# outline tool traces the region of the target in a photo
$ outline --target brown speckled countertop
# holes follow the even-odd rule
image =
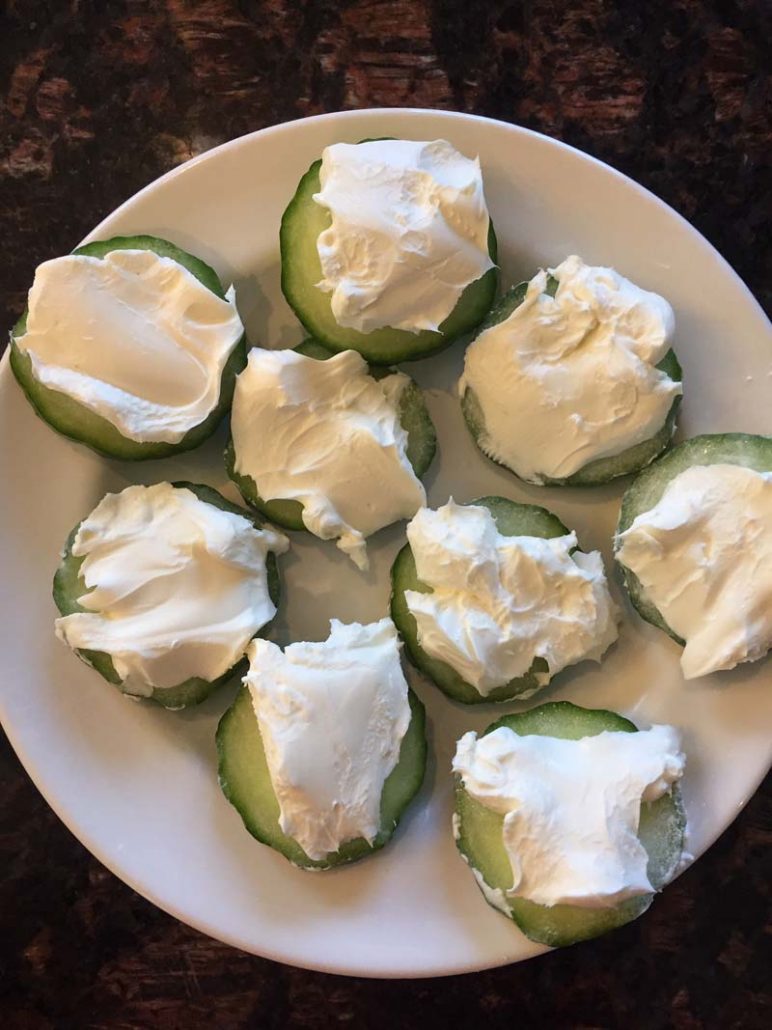
[[[526,125],[570,142],[638,179],[692,221],[735,267],[768,310],[772,307],[772,49],[772,7],[768,0],[489,0],[394,0],[6,0],[0,6],[0,310],[6,327],[20,314],[36,263],[70,248],[116,204],[174,165],[231,137],[280,121],[343,108],[406,105],[468,110]],[[73,838],[40,798],[4,739],[0,749],[0,1022],[2,1028],[266,1027],[285,1028],[503,1027],[759,1028],[772,1026],[770,921],[770,781],[708,854],[664,893],[647,916],[611,936],[521,965],[447,980],[384,982],[332,977],[277,965],[218,944],[161,913],[104,870]]]

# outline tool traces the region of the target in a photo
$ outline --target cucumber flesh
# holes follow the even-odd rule
[[[623,451],[619,454],[593,460],[568,477],[560,479],[543,478],[538,485],[569,486],[592,486],[605,484],[617,478],[636,472],[650,463],[669,446],[676,426],[676,420],[681,400],[680,394],[674,400],[663,425],[654,436]],[[468,428],[479,449],[486,453],[482,444],[486,431],[484,412],[477,396],[471,388],[467,387],[461,399],[462,410]],[[529,283],[523,281],[506,293],[498,302],[477,332],[476,337],[487,329],[505,320],[524,301]],[[667,374],[671,380],[680,382],[682,378],[682,369],[672,348],[655,367]],[[559,282],[549,276],[546,291],[550,296],[554,296]],[[491,459],[515,474],[513,469],[501,462]]]
[[[315,285],[323,278],[317,247],[318,236],[331,225],[330,213],[312,199],[320,189],[319,174],[322,160],[316,160],[302,178],[294,196],[283,215],[280,232],[282,271],[282,288],[285,298],[309,333],[334,351],[355,349],[373,364],[387,364],[422,358],[444,347],[457,337],[474,329],[487,313],[495,297],[498,273],[495,267],[466,287],[454,309],[436,332],[426,330],[416,333],[386,327],[367,333],[339,326],[332,312],[330,296]],[[487,249],[494,263],[497,258],[496,236],[491,222]]]
[[[145,234],[140,235],[115,237],[102,241],[94,241],[75,249],[72,253],[102,259],[115,250],[149,250],[161,257],[170,258],[190,271],[200,282],[221,299],[227,299],[218,275],[207,263],[167,240]]]
[[[417,623],[408,607],[405,592],[411,590],[430,593],[430,588],[418,578],[413,552],[407,543],[399,553],[392,566],[391,616],[405,644],[407,652],[413,664],[453,700],[468,704],[501,702],[533,693],[544,685],[543,678],[549,667],[544,659],[536,658],[527,674],[497,688],[484,696],[473,686],[465,681],[450,665],[430,655],[419,645]],[[566,535],[569,531],[557,517],[542,507],[514,502],[502,497],[484,497],[469,503],[487,508],[491,513],[501,534],[507,536],[532,536],[552,538]]]
[[[72,548],[80,523],[72,531],[67,540],[62,558],[53,580],[53,598],[61,616],[87,611],[77,600],[89,591],[80,573],[84,558],[73,556]],[[179,709],[199,703],[236,675],[246,671],[246,659],[242,659],[213,682],[195,676],[177,685],[166,688],[155,688],[150,696],[142,699],[153,701],[168,709]],[[173,486],[193,492],[199,499],[216,507],[243,517],[259,529],[263,523],[257,516],[223,498],[218,492],[207,486],[185,482],[174,482]],[[75,653],[105,679],[123,691],[123,686],[110,655],[104,652],[78,649]],[[268,553],[266,561],[268,594],[277,608],[280,600],[280,582],[276,554]],[[269,623],[261,628],[258,635],[266,633]]]
[[[320,360],[327,360],[335,354],[336,352],[312,337],[306,337],[294,350],[298,353],[304,356]]]
[[[483,892],[490,903],[504,906],[507,914],[531,940],[554,947],[565,946],[595,937],[632,921],[651,905],[653,894],[632,898],[612,908],[592,909],[570,905],[543,906],[521,898],[507,897],[505,892],[512,884],[512,869],[503,842],[503,818],[468,795],[457,775],[455,790],[456,834],[459,851],[485,886]],[[652,803],[642,803],[638,836],[648,855],[648,877],[657,891],[673,878],[682,854],[686,821],[678,787],[674,786],[671,791]],[[567,701],[544,704],[525,713],[505,716],[487,728],[486,734],[504,725],[520,735],[536,734],[574,740],[608,731],[637,732],[634,724],[613,712],[580,708]]]
[[[746,467],[759,472],[772,472],[772,437],[738,433],[699,435],[678,445],[639,474],[626,491],[623,498],[616,532],[617,536],[629,528],[637,516],[654,508],[673,479],[689,467],[719,464],[731,464]],[[685,642],[670,628],[658,610],[648,598],[639,580],[631,570],[618,563],[626,590],[632,603],[643,619],[663,630],[682,646]]]
[[[379,832],[372,844],[361,838],[345,842],[338,851],[320,860],[311,860],[294,839],[283,833],[279,824],[280,809],[271,781],[258,723],[248,688],[243,686],[232,705],[221,719],[217,732],[219,781],[225,796],[238,811],[247,830],[259,841],[277,850],[294,864],[302,868],[322,870],[355,861],[383,847],[391,837],[404,811],[421,786],[426,762],[425,716],[423,706],[411,689],[408,694],[411,711],[411,720],[401,745],[398,763],[385,781],[381,798],[381,823]]]
[[[242,336],[226,362],[221,378],[220,396],[217,405],[201,423],[188,431],[178,443],[134,441],[124,436],[111,422],[90,410],[66,394],[42,385],[33,375],[31,359],[19,349],[16,340],[26,332],[26,310],[13,329],[11,337],[10,362],[15,376],[37,414],[60,434],[86,445],[104,456],[129,461],[156,459],[195,448],[212,434],[230,408],[236,377],[246,364],[246,337]],[[218,276],[210,266],[167,241],[152,236],[140,235],[93,242],[77,249],[72,253],[100,258],[113,251],[123,249],[150,250],[162,257],[169,257],[181,264],[222,300],[225,296]]]
[[[398,414],[400,423],[407,434],[406,455],[417,477],[422,478],[433,460],[436,450],[436,432],[420,389],[411,378],[404,388],[400,397]],[[224,457],[227,474],[234,482],[247,503],[260,511],[271,521],[287,529],[301,531],[307,530],[302,516],[303,504],[295,499],[274,499],[266,502],[260,497],[255,483],[251,476],[236,472],[235,465],[236,457],[232,436],[227,445]],[[337,353],[313,338],[308,338],[295,349],[299,354],[318,360],[327,360]],[[368,373],[375,379],[382,379],[396,370],[390,368],[371,367]]]
[[[269,520],[285,529],[302,531],[306,529],[302,516],[303,504],[295,499],[277,499],[265,501],[259,496],[255,483],[251,476],[239,474],[235,469],[236,456],[232,436],[228,442],[224,454],[226,472],[238,489],[245,501],[253,508],[259,511]]]

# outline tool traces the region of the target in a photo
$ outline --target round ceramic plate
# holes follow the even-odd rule
[[[152,902],[206,933],[251,952],[294,964],[342,973],[403,977],[467,971],[524,959],[541,951],[484,901],[453,843],[449,763],[456,739],[467,729],[480,729],[514,705],[470,710],[454,704],[412,672],[410,677],[427,706],[431,753],[425,784],[391,844],[380,854],[351,867],[318,875],[305,874],[250,837],[217,785],[214,731],[234,691],[226,689],[196,709],[176,714],[125,699],[54,640],[51,580],[66,533],[105,493],[138,481],[197,480],[228,491],[221,459],[223,434],[190,456],[136,465],[107,461],[57,435],[36,418],[13,379],[5,359],[0,378],[0,460],[3,597],[0,622],[2,721],[30,776],[62,820],[105,865]],[[480,155],[487,198],[500,242],[503,287],[577,252],[590,263],[612,265],[639,284],[668,296],[677,314],[677,351],[684,368],[685,399],[679,437],[717,431],[769,432],[770,328],[759,306],[727,264],[684,220],[635,183],[573,149],[523,129],[467,115],[413,110],[377,110],[331,115],[281,125],[221,146],[162,177],[108,217],[87,239],[135,233],[163,236],[212,263],[225,282],[233,281],[251,342],[268,347],[295,345],[303,334],[279,291],[278,222],[299,178],[327,144],[380,136],[447,139],[468,156]],[[684,785],[692,854],[699,856],[736,815],[757,786],[769,764],[772,735],[772,664],[768,661],[686,684],[680,676],[678,646],[634,615],[613,578],[625,615],[620,639],[601,666],[588,662],[561,676],[541,697],[618,710],[642,725],[664,721],[682,728],[689,763]],[[425,389],[439,435],[439,454],[426,480],[431,506],[492,493],[547,506],[578,531],[583,548],[600,548],[607,559],[624,483],[598,489],[568,490],[528,487],[481,457],[465,429],[454,387],[462,367],[462,342],[444,353],[407,367]],[[274,636],[279,643],[324,638],[331,619],[375,621],[387,613],[390,565],[405,536],[401,524],[378,534],[370,543],[371,571],[363,575],[333,546],[296,533],[284,564],[285,600]]]

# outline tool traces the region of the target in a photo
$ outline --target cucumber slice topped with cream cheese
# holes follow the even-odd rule
[[[273,847],[298,867],[320,870],[355,861],[381,848],[390,839],[402,815],[422,784],[426,760],[424,707],[403,678],[395,629],[387,619],[369,626],[332,624],[330,639],[319,644],[295,643],[282,650],[267,642],[250,648],[251,669],[231,708],[222,716],[217,733],[220,784],[226,796],[238,811],[247,830],[259,841]],[[281,702],[281,691],[290,690],[293,702],[291,713]]]
[[[231,503],[207,486],[185,483],[130,487],[118,494],[110,494],[70,533],[53,585],[54,600],[62,616],[57,622],[57,633],[83,661],[126,694],[155,701],[166,708],[181,708],[200,702],[240,668],[249,640],[272,622],[279,600],[280,586],[276,555],[287,549],[286,537],[263,525],[258,517]]]
[[[681,662],[687,679],[763,657],[772,643],[772,437],[735,433],[697,436],[678,445],[638,475],[624,495],[615,540],[615,552],[629,597],[642,618],[668,633],[676,642],[686,646]]]
[[[226,469],[247,502],[286,529],[309,530],[324,539],[332,539],[362,567],[366,567],[365,538],[400,518],[410,517],[426,499],[419,479],[429,467],[436,449],[436,433],[420,390],[412,380],[395,370],[369,367],[357,352],[335,353],[310,338],[293,351],[267,351],[256,348],[250,353],[248,367],[237,381],[231,422],[232,436],[225,453]]]
[[[244,331],[232,297],[224,292],[217,274],[206,263],[163,239],[141,235],[88,243],[68,256],[44,263],[37,271],[28,309],[14,328],[11,339],[11,367],[36,412],[57,431],[109,457],[130,460],[159,458],[196,447],[213,433],[230,407],[235,379],[247,360]]]
[[[643,732],[630,755],[622,734],[637,734],[636,725],[611,711],[583,709],[568,702],[555,702],[503,718],[492,724],[476,742],[472,733],[460,741],[454,765],[456,772],[454,831],[458,847],[489,903],[510,917],[531,940],[554,947],[565,946],[600,935],[634,920],[650,906],[654,894],[674,877],[682,857],[686,821],[677,781],[684,763],[671,727],[654,727],[647,733],[658,735],[647,744]],[[500,783],[517,768],[519,780],[512,789],[522,804],[520,828],[512,823],[504,834],[511,800],[489,794],[474,779],[473,748],[487,761],[490,780]],[[619,773],[639,776],[637,797],[654,794],[651,800],[643,800],[638,811],[627,811],[627,832],[619,831],[626,813],[615,804],[629,786]],[[511,734],[521,738],[535,736],[553,738],[540,755],[541,742],[530,741],[528,749],[513,751]],[[594,742],[585,754],[555,742],[580,740],[601,735],[607,739]],[[564,812],[559,806],[574,801],[587,789],[578,811]],[[549,900],[569,896],[574,903],[539,904],[527,895]],[[551,804],[543,808],[543,789],[551,791]],[[652,782],[660,772],[664,781],[658,788]],[[518,885],[512,868],[519,868]],[[637,864],[629,864],[637,850]],[[548,852],[540,861],[540,848]]]
[[[408,543],[399,553],[392,567],[391,613],[413,663],[451,698],[464,703],[498,702],[534,694],[565,666],[590,658],[598,660],[616,638],[616,610],[610,597],[600,555],[578,551],[576,538],[555,515],[543,508],[498,497],[485,497],[463,506],[451,502],[434,512],[423,508],[407,527]]]
[[[281,222],[282,289],[288,302],[309,333],[334,351],[357,350],[371,363],[388,364],[420,358],[438,350],[479,324],[492,304],[497,286],[496,241],[483,198],[479,168],[444,142],[425,143],[397,140],[367,140],[357,145],[337,144],[327,149],[302,178]],[[320,255],[320,246],[326,255],[327,279]],[[350,245],[355,235],[360,246]]]
[[[485,320],[467,351],[460,389],[463,414],[474,441],[487,456],[529,482],[544,485],[594,486],[640,470],[670,445],[681,398],[681,368],[668,342],[673,333],[673,312],[663,297],[641,290],[610,269],[592,268],[570,257],[551,274],[543,273],[508,290]],[[559,292],[560,281],[566,282],[565,292]]]

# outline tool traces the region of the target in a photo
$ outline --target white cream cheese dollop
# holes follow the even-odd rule
[[[513,880],[507,895],[547,906],[568,904],[591,908],[613,906],[626,899],[654,891],[647,874],[648,855],[637,836],[641,804],[659,799],[682,777],[685,761],[676,729],[659,724],[638,733],[608,732],[574,741],[537,735],[520,736],[505,726],[479,738],[471,731],[458,741],[453,767],[469,795],[487,808],[503,816],[503,843],[511,864]]]
[[[43,385],[68,396],[112,424],[125,437],[138,442],[179,442],[189,430],[203,422],[219,403],[222,370],[244,331],[232,294],[224,301],[207,288],[190,272],[175,261],[146,250],[114,250],[101,259],[85,255],[69,255],[45,262],[37,268],[29,298],[26,331],[15,342],[21,352],[29,356],[35,378]]]
[[[686,642],[680,663],[686,680],[759,659],[772,647],[772,474],[730,464],[689,467],[670,481],[655,507],[639,515],[617,539],[617,559],[637,576],[647,596],[672,630]]]
[[[617,637],[617,611],[609,593],[600,553],[570,552],[578,546],[575,533],[553,539],[501,535],[490,512],[482,506],[455,504],[452,499],[437,510],[421,509],[407,527],[407,536],[415,561],[418,578],[433,592],[405,591],[405,599],[417,623],[419,645],[431,656],[447,663],[483,696],[527,672],[537,656],[547,661],[549,673],[536,674],[541,686],[564,667],[588,658],[598,660]]]
[[[149,486],[132,485],[118,494],[107,494],[79,527],[72,545],[72,555],[84,558],[79,571],[89,591],[77,600],[87,610],[56,619],[56,634],[72,648],[109,653],[126,692],[147,697],[156,689],[175,687],[192,676],[214,681],[241,659],[252,636],[275,615],[276,608],[268,593],[266,559],[269,552],[282,553],[289,547],[286,537],[268,527],[257,531],[249,520],[199,500],[192,491],[165,483]]]
[[[247,367],[237,379],[231,419],[236,473],[251,477],[262,500],[297,500],[303,504],[303,521],[308,530],[324,540],[337,538],[339,547],[361,568],[368,568],[365,537],[398,520],[412,516],[427,497],[406,456],[407,434],[399,422],[400,395],[410,380],[399,372],[376,381],[368,372],[367,364],[357,352],[346,351],[322,361],[287,350],[270,351],[254,348],[249,354]]]
[[[249,647],[250,669],[245,678],[259,725],[272,785],[280,807],[279,823],[283,832],[295,840],[312,860],[320,860],[337,851],[344,842],[363,837],[371,844],[379,832],[381,795],[385,781],[398,762],[401,744],[411,720],[408,689],[400,661],[400,646],[394,624],[387,618],[373,624],[344,624],[331,619],[329,637],[324,642],[290,644],[282,651],[276,644],[257,638]]]
[[[482,332],[466,350],[464,372],[459,384],[461,395],[472,389],[481,409],[485,427],[478,441],[484,452],[530,482],[567,478],[593,460],[616,455],[654,436],[660,430],[682,385],[655,367],[667,354],[674,331],[674,315],[669,303],[659,295],[642,290],[610,268],[588,266],[573,255],[548,272],[560,281],[554,299],[546,294],[547,272],[542,270],[530,281],[525,299],[506,319]]]
[[[320,192],[314,195],[315,202],[331,212],[331,226],[320,234],[317,245],[323,276],[318,288],[331,294],[332,313],[339,325],[366,333],[384,326],[409,331],[436,330],[454,309],[464,289],[494,266],[488,252],[489,217],[484,195],[479,159],[470,160],[445,141],[378,140],[354,145],[338,143],[324,149],[320,172]]]

